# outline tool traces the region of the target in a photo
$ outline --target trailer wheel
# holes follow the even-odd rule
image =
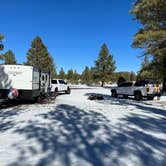
[[[55,97],[58,96],[58,88],[55,88],[54,95]]]
[[[30,101],[31,104],[34,104],[38,102],[39,97],[33,97]]]

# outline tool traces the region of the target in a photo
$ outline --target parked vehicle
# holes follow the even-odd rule
[[[50,75],[39,70],[32,66],[20,65],[0,65],[0,98],[5,99],[26,99],[30,100],[38,98],[40,96],[46,95],[50,92],[50,88],[51,82]]]
[[[154,81],[146,80],[142,80],[144,81],[130,82],[124,82],[118,85],[118,87],[113,87],[111,90],[112,97],[117,97],[119,95],[123,95],[126,99],[129,96],[134,96],[136,100],[141,100],[143,98],[147,98],[149,100],[153,100],[155,96],[159,96],[161,92],[160,87],[156,85]]]
[[[65,92],[66,94],[70,94],[71,92],[70,88],[64,80],[60,79],[53,79],[51,82],[51,92],[53,96],[55,96],[59,94],[57,93]]]

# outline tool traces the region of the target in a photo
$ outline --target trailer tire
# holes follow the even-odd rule
[[[54,95],[55,97],[58,96],[58,88],[55,88]]]
[[[31,104],[34,104],[38,102],[38,98],[40,97],[33,97],[30,101]]]

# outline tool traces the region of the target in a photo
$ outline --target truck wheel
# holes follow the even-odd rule
[[[66,94],[70,94],[71,92],[71,88],[70,90],[69,86],[66,92]]]
[[[148,96],[147,99],[148,100],[153,100],[154,98],[153,94],[152,96]]]
[[[111,96],[113,97],[117,97],[117,94],[116,90],[113,90]]]
[[[136,91],[134,95],[135,99],[135,100],[140,101],[142,99],[142,95],[141,92],[137,91],[137,93]]]

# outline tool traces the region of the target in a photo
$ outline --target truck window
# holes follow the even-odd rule
[[[53,84],[57,84],[57,80],[52,80],[51,83]]]
[[[119,87],[125,87],[125,83],[121,83],[120,85],[119,83]]]
[[[118,86],[121,87],[129,87],[133,85],[133,83],[131,82],[126,82],[122,83]]]
[[[65,84],[65,81],[63,80],[59,80],[60,85],[61,84]]]
[[[140,86],[145,86],[146,84],[146,82],[144,81],[139,81],[135,83],[135,86],[139,87]]]
[[[132,86],[133,83],[132,82],[128,82],[127,84],[126,82],[126,87],[128,87]]]

